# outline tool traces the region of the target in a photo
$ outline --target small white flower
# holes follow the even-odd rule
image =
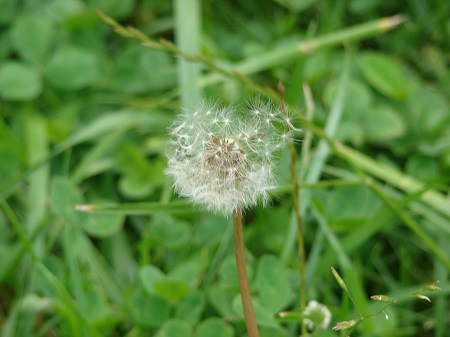
[[[276,152],[292,139],[293,133],[298,130],[293,127],[289,119],[273,104],[256,101],[244,113],[230,107],[222,108],[215,104],[203,104],[198,109],[181,113],[170,128],[169,133],[171,137],[166,173],[173,178],[174,189],[182,196],[186,197],[210,211],[221,212],[227,215],[238,209],[244,209],[256,205],[259,200],[264,206],[269,200],[268,192],[275,188],[274,169],[274,157]]]
[[[304,317],[303,324],[307,326],[309,330],[313,330],[314,328],[319,329],[325,329],[329,326],[331,319],[331,313],[325,305],[321,304],[314,300],[308,302],[308,304],[303,313]]]

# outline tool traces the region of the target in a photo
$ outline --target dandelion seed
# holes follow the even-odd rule
[[[281,111],[272,104],[259,101],[252,104],[248,112],[244,113],[231,108],[220,108],[216,105],[203,104],[200,108],[193,112],[187,111],[181,113],[170,128],[169,132],[171,137],[168,155],[168,167],[165,172],[172,177],[174,189],[182,196],[187,197],[197,204],[210,211],[221,212],[227,215],[238,209],[244,209],[254,206],[260,201],[265,206],[269,200],[269,192],[274,189],[276,185],[273,171],[275,166],[275,154],[286,142],[285,129],[292,129],[290,125],[285,123],[285,119]],[[268,123],[268,115],[273,122]]]

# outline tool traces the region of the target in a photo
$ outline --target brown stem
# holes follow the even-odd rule
[[[243,236],[243,230],[242,209],[236,209],[233,215],[234,225],[234,231],[235,249],[237,270],[241,296],[246,326],[249,337],[259,337],[259,332],[257,326],[252,303],[250,290],[246,268],[245,257],[244,252],[245,250]]]

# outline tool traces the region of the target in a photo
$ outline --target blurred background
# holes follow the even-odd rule
[[[446,336],[449,324],[450,218],[450,71],[450,1],[316,0],[215,1],[209,0],[0,0],[0,336],[167,336],[222,337],[245,336],[234,258],[230,219],[200,211],[171,193],[171,182],[165,177],[167,128],[180,110],[194,107],[203,99],[238,105],[253,97],[276,95],[278,82],[285,86],[285,100],[296,116],[295,124],[304,129],[296,145],[306,248],[306,299],[324,303],[334,315],[328,329],[309,331],[313,336],[344,336],[330,329],[335,323],[379,312],[384,304],[370,301],[369,296],[382,293],[397,300],[440,279],[441,292],[425,293],[433,302],[418,298],[390,307],[355,327],[352,336]],[[247,211],[245,231],[251,287],[262,336],[300,336],[298,262],[288,150],[279,156],[278,179],[280,186],[270,207]],[[329,270],[333,265],[347,283],[353,302],[340,288]],[[74,210],[78,204],[98,204],[98,212],[82,213]],[[188,55],[200,55],[195,63],[173,55],[180,49]],[[280,320],[279,311],[292,311],[291,320]],[[329,151],[325,145],[322,129],[326,129]],[[304,84],[310,88],[310,100],[304,92]],[[111,19],[101,19],[98,9]],[[159,39],[174,42],[173,48]]]

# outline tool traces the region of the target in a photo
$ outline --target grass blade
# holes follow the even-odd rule
[[[348,79],[350,68],[350,58],[347,54],[343,67],[339,81],[338,90],[325,127],[325,131],[329,138],[333,138],[341,119],[343,109],[343,105],[346,92],[344,84]],[[319,180],[321,173],[329,154],[329,148],[327,144],[323,139],[319,143],[316,153],[311,162],[304,180],[302,183],[313,184]],[[286,261],[294,248],[296,235],[297,225],[295,219],[295,213],[291,217],[288,233],[281,257],[282,261]],[[309,205],[311,194],[311,189],[300,189],[300,209],[302,217],[305,217],[306,211]]]
[[[250,75],[279,65],[293,60],[297,58],[301,55],[310,53],[321,48],[337,46],[342,44],[361,40],[376,36],[396,27],[405,20],[401,14],[387,18],[383,18],[346,28],[339,31],[306,40],[294,42],[281,48],[273,50],[258,56],[231,66],[234,71],[243,75]],[[211,74],[202,77],[198,83],[201,87],[216,84],[224,80],[224,76],[217,74]]]
[[[450,217],[450,200],[440,193],[432,189],[428,189],[425,184],[391,167],[382,164],[360,152],[352,149],[342,144],[335,143],[337,154],[349,161],[364,171],[386,182],[391,185],[400,189],[409,194],[413,194],[422,191],[420,199],[429,206],[437,210],[448,217]]]
[[[175,22],[175,38],[177,47],[185,53],[196,54],[200,53],[201,31],[201,7],[200,0],[174,0]],[[201,99],[202,93],[200,88],[196,84],[201,74],[201,64],[190,62],[179,58],[177,61],[178,73],[178,84],[180,91],[181,107],[188,107],[197,106]]]
[[[153,202],[149,203],[140,203],[118,204],[92,205],[94,204],[82,205],[77,205],[76,208],[78,211],[85,212],[94,212],[114,214],[141,215],[159,213],[157,212],[174,213],[196,213],[193,209],[191,204],[186,202],[180,202],[166,203]]]

